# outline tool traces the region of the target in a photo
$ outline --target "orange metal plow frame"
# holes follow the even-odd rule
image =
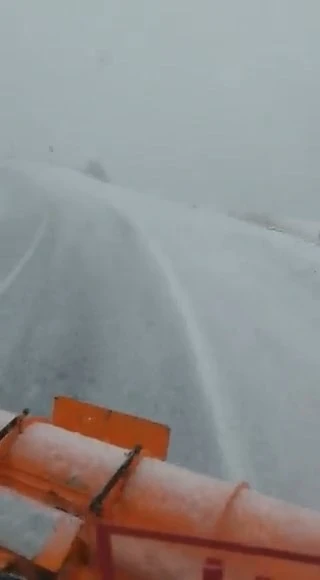
[[[245,545],[245,544],[214,540],[193,536],[180,535],[154,531],[138,528],[110,525],[99,522],[96,527],[96,532],[97,562],[100,572],[102,580],[116,580],[116,571],[113,559],[112,540],[112,536],[118,536],[149,540],[176,545],[182,545],[197,548],[201,548],[249,557],[268,558],[275,560],[281,560],[285,562],[317,567],[317,573],[320,579],[320,556],[316,555],[299,553]],[[202,573],[202,580],[224,580],[225,576],[225,570],[223,559],[209,557],[203,562]],[[252,580],[275,580],[274,576],[267,576],[259,574],[252,578]],[[281,580],[288,580],[287,576],[283,576]]]
[[[63,397],[56,397],[52,419],[27,416],[26,412],[16,415],[3,411],[0,415],[0,479],[3,508],[18,504],[15,493],[22,498],[24,507],[32,500],[50,512],[49,520],[65,518],[65,534],[69,528],[68,518],[74,519],[76,539],[70,543],[65,538],[64,532],[54,533],[52,543],[48,535],[49,548],[35,549],[35,565],[42,558],[43,567],[56,573],[62,580],[98,580],[102,574],[102,580],[258,580],[320,580],[320,514],[260,494],[250,489],[247,483],[235,484],[207,477],[164,462],[167,454],[170,431],[167,426]],[[7,539],[7,525],[2,523],[3,548],[23,556],[17,542],[14,551]],[[52,563],[59,545],[65,550],[54,567]],[[12,509],[5,508],[7,521],[12,517]],[[34,505],[32,513],[40,510]],[[20,535],[14,531],[10,538]],[[4,564],[8,554],[4,553]]]

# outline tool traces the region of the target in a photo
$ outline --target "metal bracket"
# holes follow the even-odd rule
[[[0,430],[0,441],[4,439],[19,423],[23,417],[27,416],[30,413],[29,409],[24,409],[21,414],[17,415],[10,421]]]
[[[97,516],[101,514],[103,503],[107,496],[121,479],[126,475],[134,460],[138,456],[142,450],[142,445],[135,445],[133,449],[128,453],[126,458],[117,470],[108,481],[103,488],[92,500],[88,509],[93,512]]]

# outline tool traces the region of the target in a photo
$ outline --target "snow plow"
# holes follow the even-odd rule
[[[51,580],[55,578],[70,580],[167,580],[171,579],[240,580],[320,580],[320,514],[260,494],[250,489],[246,481],[233,484],[191,472],[166,462],[170,433],[168,426],[65,397],[55,397],[51,418],[33,416],[26,410],[20,414],[0,411],[0,579]]]

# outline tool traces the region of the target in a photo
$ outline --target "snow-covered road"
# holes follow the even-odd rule
[[[56,190],[36,179],[2,171],[0,178],[4,200],[10,187],[10,205],[3,216],[5,227],[1,228],[0,295],[1,346],[0,355],[1,390],[0,405],[13,410],[28,405],[33,411],[48,413],[53,395],[64,393],[165,422],[174,428],[170,457],[204,471],[213,462],[219,468],[218,455],[205,429],[200,427],[208,421],[205,406],[196,388],[199,381],[191,344],[186,336],[183,321],[178,314],[164,278],[139,231],[106,200],[94,197],[95,182],[75,175],[87,189],[84,195],[81,189]],[[1,295],[1,287],[7,285],[10,279],[10,288]]]
[[[208,473],[235,478],[245,478],[262,491],[320,509],[318,452],[320,404],[320,248],[303,240],[199,208],[167,202],[101,184],[71,171],[41,166],[11,165],[0,170],[0,406],[13,409],[29,406],[35,411],[47,412],[53,395],[63,392],[169,423],[172,428],[171,460]]]

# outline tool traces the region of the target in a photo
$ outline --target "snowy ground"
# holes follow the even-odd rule
[[[230,215],[249,223],[255,224],[267,229],[284,233],[301,239],[307,242],[320,245],[320,221],[290,219],[278,217],[268,214],[249,212],[250,213],[237,214],[230,213]]]
[[[171,460],[205,472],[232,478],[245,478],[262,491],[320,509],[318,458],[320,386],[320,249],[317,245],[318,224],[291,224],[290,234],[274,230],[288,230],[288,220],[271,230],[247,216],[232,217],[184,204],[176,204],[101,184],[72,171],[43,166],[11,164],[0,170],[0,216],[7,215],[0,228],[0,354],[1,406],[11,409],[28,405],[37,411],[47,411],[52,396],[60,392],[72,394],[169,423],[172,428]]]

